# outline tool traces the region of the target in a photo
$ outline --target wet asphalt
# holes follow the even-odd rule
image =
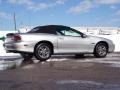
[[[90,55],[85,55],[85,57],[75,57],[74,55],[62,56],[54,56],[46,62],[40,62],[34,58],[30,60],[25,60],[18,56],[6,57],[0,57],[0,58],[2,61],[11,63],[20,62],[16,64],[11,68],[6,68],[6,71],[5,69],[0,71],[0,90],[120,90],[120,53],[113,53],[111,54],[107,54],[109,55],[105,58],[95,58],[94,56]]]

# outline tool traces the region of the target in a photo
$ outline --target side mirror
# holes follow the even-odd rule
[[[84,34],[83,33],[82,38],[86,38],[87,36],[88,35]]]

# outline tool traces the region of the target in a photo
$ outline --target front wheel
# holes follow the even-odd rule
[[[50,45],[46,43],[41,43],[37,45],[34,52],[36,58],[41,61],[45,61],[50,58],[52,53],[52,49]]]
[[[94,52],[94,56],[99,58],[106,57],[106,56],[108,52],[108,48],[106,44],[104,43],[100,43],[96,45]]]

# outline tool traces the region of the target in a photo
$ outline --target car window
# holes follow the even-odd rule
[[[61,33],[59,33],[61,32],[56,31],[56,34],[59,35],[65,35]]]
[[[67,29],[64,29],[57,31],[58,36],[59,35],[72,36],[81,36],[83,34],[75,30],[70,28],[65,28]],[[58,33],[59,33],[59,34],[58,35]]]
[[[65,34],[63,35],[70,36],[80,36],[80,34],[72,30],[64,30],[61,32]]]

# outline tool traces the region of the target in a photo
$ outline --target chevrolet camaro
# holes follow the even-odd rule
[[[109,53],[114,51],[114,47],[115,47],[112,41],[104,38],[87,35],[79,31],[67,26],[59,25],[48,25],[44,26],[40,26],[33,28],[33,29],[26,33],[8,33],[6,36],[6,38],[4,44],[5,50],[8,52],[19,53],[25,58],[30,57],[28,58],[32,58],[34,55],[38,60],[45,61],[51,57],[51,55],[58,54],[75,54],[76,56],[80,56],[86,54],[94,54],[94,56],[100,58],[104,57]]]

